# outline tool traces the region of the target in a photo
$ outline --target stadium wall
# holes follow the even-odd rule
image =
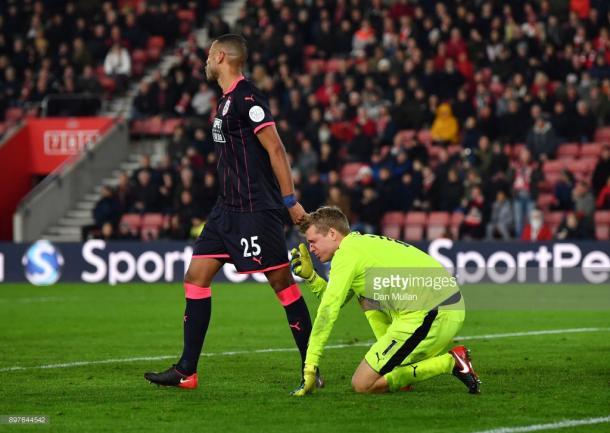
[[[48,285],[57,282],[77,282],[114,284],[136,282],[180,282],[192,255],[192,247],[184,242],[108,242],[101,240],[91,240],[84,243],[71,243],[55,244],[42,240],[32,244],[0,243],[0,282],[30,282],[37,285]],[[529,243],[519,242],[457,242],[447,239],[439,239],[428,243],[421,243],[416,245],[435,257],[446,267],[455,269],[460,283],[474,283],[488,281],[498,283],[523,282],[523,278],[528,278],[528,282],[573,282],[567,278],[587,283],[606,283],[610,281],[610,243],[593,241]],[[265,277],[261,274],[242,275],[237,273],[232,264],[226,264],[215,280],[233,282],[254,281],[265,282]],[[536,270],[523,276],[519,269]]]
[[[110,119],[100,118],[105,123],[99,125],[98,132],[101,136],[93,148],[83,147],[76,155],[66,160],[52,173],[39,184],[23,199],[13,217],[13,240],[18,242],[27,241],[33,241],[40,237],[46,228],[64,215],[69,209],[82,195],[93,190],[109,172],[116,168],[117,161],[123,160],[129,152],[127,126],[123,123],[114,124],[108,132],[104,133],[105,127],[113,124]],[[71,137],[75,140],[87,136],[92,137],[93,128],[81,130]],[[52,139],[60,149],[65,149],[63,132],[60,136]]]

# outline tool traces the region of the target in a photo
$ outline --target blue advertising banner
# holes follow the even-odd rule
[[[185,242],[108,242],[101,240],[91,240],[84,243],[54,243],[44,240],[29,244],[0,243],[0,282],[29,282],[36,285],[49,285],[58,282],[76,282],[116,284],[134,282],[180,282],[191,259],[192,247]],[[488,281],[500,283],[538,280],[540,282],[566,282],[577,273],[579,281],[594,283],[610,283],[610,242],[547,242],[543,243],[507,242],[458,242],[447,239],[439,239],[434,241],[414,245],[429,253],[456,275],[459,283],[473,283]],[[263,274],[238,274],[232,264],[226,264],[216,277],[216,281],[240,282],[245,281],[266,281]]]

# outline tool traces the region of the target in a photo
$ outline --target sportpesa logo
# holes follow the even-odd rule
[[[64,264],[64,260],[59,250],[50,242],[46,240],[40,240],[33,244],[27,251],[21,260],[24,267],[26,277],[29,282],[35,285],[42,286],[51,285],[58,281],[61,275],[61,271]]]

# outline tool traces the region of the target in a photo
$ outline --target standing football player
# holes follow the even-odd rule
[[[223,90],[212,127],[212,134],[218,159],[217,171],[218,175],[219,197],[200,236],[195,242],[192,259],[184,279],[186,306],[184,317],[184,346],[182,355],[177,364],[160,373],[146,373],[144,378],[155,384],[185,388],[196,388],[198,383],[197,372],[198,362],[211,315],[211,281],[226,261],[232,261],[240,273],[264,273],[285,310],[290,328],[304,363],[311,326],[309,311],[298,287],[293,280],[290,270],[283,227],[283,207],[287,208],[293,223],[297,224],[305,217],[305,211],[295,198],[293,181],[286,153],[264,96],[242,73],[247,57],[246,41],[240,36],[226,33],[211,44],[205,70],[208,81],[216,81]]]

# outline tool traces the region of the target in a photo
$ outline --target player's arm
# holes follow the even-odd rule
[[[274,124],[271,124],[258,131],[256,135],[262,145],[268,153],[270,158],[270,162],[275,176],[279,184],[282,197],[284,198],[284,203],[288,209],[292,220],[295,224],[299,223],[305,215],[304,209],[296,200],[294,193],[294,185],[288,160],[284,146]]]
[[[321,298],[327,287],[327,281],[316,272],[310,255],[306,245],[302,243],[298,245],[298,248],[291,249],[291,259],[290,263],[291,269],[295,275],[304,279],[305,284],[318,299]],[[355,293],[350,289],[342,306],[346,304],[350,301],[354,294]]]
[[[304,370],[304,385],[292,393],[297,396],[302,396],[315,390],[315,371],[318,365],[324,349],[337,318],[340,310],[350,290],[354,278],[356,267],[353,258],[346,257],[342,254],[338,253],[333,261],[328,284],[322,296],[321,302],[313,326],[309,341]]]

